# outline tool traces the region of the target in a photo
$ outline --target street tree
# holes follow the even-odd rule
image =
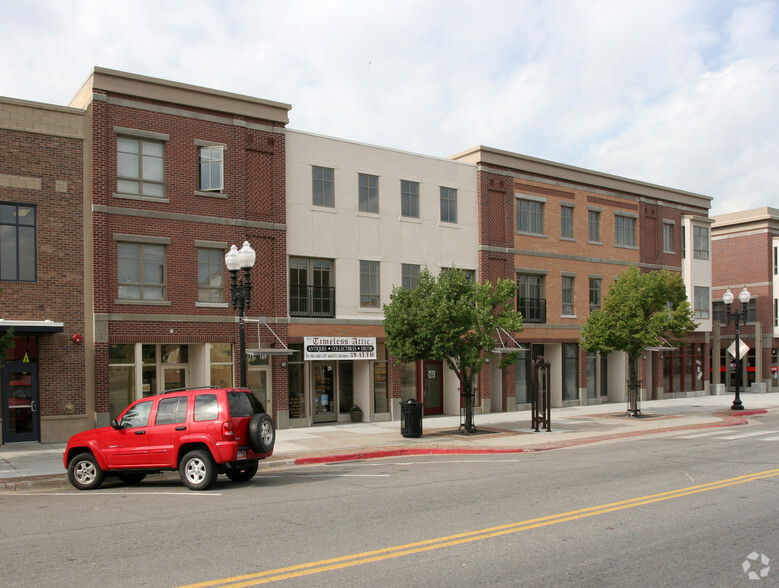
[[[638,361],[646,348],[679,344],[683,338],[697,327],[681,275],[667,270],[643,272],[633,265],[621,274],[610,288],[601,308],[591,312],[581,332],[581,344],[586,351],[599,351],[606,354],[616,350],[625,352],[629,358],[629,382],[628,397],[630,412],[637,414],[637,403],[639,383],[638,374]]]
[[[426,267],[420,273],[416,286],[411,290],[401,287],[394,287],[389,304],[384,305],[384,326],[387,350],[400,361],[435,360],[443,361],[457,376],[466,407],[465,432],[474,432],[472,404],[474,376],[480,372],[496,345],[498,332],[516,333],[522,330],[522,317],[514,308],[515,284],[510,280],[498,279],[494,286],[489,282],[478,284],[471,281],[464,271],[456,268],[442,271],[436,279]],[[517,352],[509,352],[501,356],[501,369],[516,360]]]

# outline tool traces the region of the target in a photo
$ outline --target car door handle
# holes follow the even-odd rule
[[[186,426],[179,426],[174,429],[177,431],[182,431],[186,430]]]
[[[143,435],[147,432],[144,430],[140,430],[133,433],[136,435]]]

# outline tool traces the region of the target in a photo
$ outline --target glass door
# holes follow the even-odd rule
[[[313,420],[315,423],[322,422],[333,422],[337,420],[335,392],[335,365],[331,362],[314,362],[312,371],[313,379],[313,399],[314,411]]]
[[[4,364],[2,368],[2,435],[3,443],[27,442],[40,440],[40,419],[37,363],[25,362],[10,362]]]

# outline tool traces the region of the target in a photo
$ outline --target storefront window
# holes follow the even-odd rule
[[[563,401],[576,400],[578,397],[577,375],[578,371],[578,344],[563,343]]]
[[[417,400],[417,365],[414,361],[409,363],[401,363],[400,368],[401,398],[401,402],[411,399]]]
[[[291,361],[288,363],[289,419],[305,418],[305,410],[304,383],[304,365],[303,361]],[[299,351],[291,357],[303,358],[303,348],[302,344],[291,344],[290,349]]]
[[[214,343],[210,345],[210,381],[211,385],[223,387],[233,387],[233,363],[232,344],[228,343]]]
[[[353,370],[353,363],[350,361],[342,361],[338,363],[339,408],[339,412],[343,414],[349,412],[354,403]]]
[[[595,398],[598,396],[597,381],[597,369],[598,353],[594,351],[586,353],[586,376],[587,398]]]
[[[134,344],[110,344],[109,349],[109,417],[113,419],[134,400],[135,385],[134,383],[135,375]]]
[[[519,358],[516,362],[515,367],[515,392],[517,405],[526,404],[531,402],[530,390],[531,384],[531,374],[530,359],[527,351],[519,351]]]
[[[778,359],[779,353],[779,349],[773,347],[772,351],[771,362],[771,386],[776,389],[779,385],[779,364]]]
[[[389,371],[385,344],[377,344],[377,359],[374,363],[373,378],[374,376],[374,413],[390,413],[388,375]]]

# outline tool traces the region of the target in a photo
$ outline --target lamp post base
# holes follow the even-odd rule
[[[744,409],[744,407],[740,399],[737,399],[732,403],[731,410],[739,411]]]

